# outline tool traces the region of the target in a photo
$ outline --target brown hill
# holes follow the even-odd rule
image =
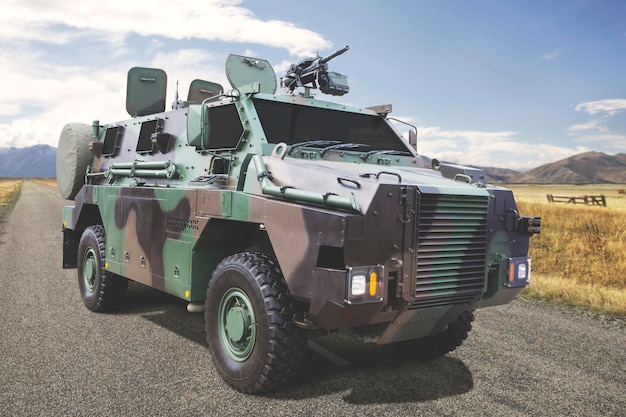
[[[503,168],[487,167],[480,168],[486,173],[489,183],[505,183],[512,182],[516,178],[523,174],[518,171]]]
[[[614,155],[609,155],[599,152],[592,151],[572,156],[562,160],[547,164],[538,167],[511,179],[511,182],[518,183],[551,184],[592,184],[611,183],[622,184],[626,183],[626,154],[622,153]]]

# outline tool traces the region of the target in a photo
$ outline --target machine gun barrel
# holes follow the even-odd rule
[[[331,60],[332,59],[342,54],[348,50],[350,46],[346,45],[345,47],[341,49],[326,57],[320,59],[319,62],[320,64],[324,64]]]

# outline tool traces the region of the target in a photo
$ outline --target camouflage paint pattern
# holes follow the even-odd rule
[[[380,343],[413,339],[441,331],[463,311],[510,302],[528,283],[510,279],[510,262],[526,262],[530,235],[539,231],[537,219],[519,216],[511,191],[487,184],[482,170],[438,163],[415,153],[398,134],[387,119],[372,110],[336,104],[309,97],[262,93],[258,83],[237,87],[237,94],[214,97],[201,103],[183,103],[172,109],[94,128],[92,150],[95,158],[74,206],[64,208],[64,267],[75,267],[78,238],[87,225],[99,223],[106,228],[106,267],[112,272],[193,302],[203,301],[212,271],[224,257],[241,251],[260,250],[276,256],[292,297],[306,307],[307,327],[346,330]],[[372,140],[373,152],[356,148],[336,149],[303,143],[294,136],[275,139],[268,130],[282,121],[269,121],[270,110],[260,110],[266,105],[295,115],[311,110],[311,117],[324,114],[338,120],[347,116],[373,125],[346,131],[357,138],[379,137],[384,130],[388,143],[381,145]],[[350,303],[347,298],[349,268],[374,265],[382,269],[382,301]],[[313,124],[326,124],[323,117]],[[146,103],[134,106],[150,108]]]

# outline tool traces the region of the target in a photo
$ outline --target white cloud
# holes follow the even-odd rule
[[[612,116],[625,110],[626,110],[626,99],[607,99],[582,103],[581,103],[574,107],[576,111],[582,111],[592,115],[600,113],[605,113],[609,116]]]
[[[116,74],[110,71],[106,73],[88,72],[78,68],[66,72],[62,82],[53,74],[48,78],[42,78],[38,80],[23,78],[32,88],[23,90],[19,100],[37,108],[37,113],[19,115],[8,122],[0,124],[0,147],[14,146],[18,147],[31,146],[37,144],[47,144],[57,147],[58,137],[63,125],[68,122],[79,122],[89,124],[95,119],[101,119],[103,122],[128,118],[124,111],[125,84],[126,74],[121,71]]]
[[[626,135],[612,134],[598,134],[594,135],[584,135],[576,138],[576,143],[589,143],[593,144],[594,150],[603,150],[609,153],[626,151]]]
[[[567,129],[570,135],[574,135],[585,131],[592,130],[596,130],[601,133],[605,134],[608,133],[608,129],[604,123],[603,119],[594,119],[583,123],[571,125]]]
[[[496,167],[524,171],[583,152],[591,150],[583,146],[579,146],[572,148],[542,144],[531,144],[527,141],[519,138],[520,133],[512,131],[498,131],[446,130],[439,127],[429,126],[423,126],[418,129],[418,141],[417,145],[419,153],[439,160],[486,167]]]
[[[67,122],[91,123],[94,118],[108,123],[129,118],[124,109],[127,69],[137,65],[153,66],[165,69],[169,78],[167,103],[173,102],[176,80],[180,80],[179,97],[185,100],[189,83],[196,78],[217,82],[230,89],[223,70],[225,56],[212,54],[189,41],[216,41],[253,44],[283,49],[294,55],[308,55],[332,45],[319,34],[284,21],[260,19],[249,10],[240,6],[242,0],[190,0],[182,3],[160,0],[151,1],[149,7],[142,3],[115,0],[107,1],[84,0],[78,8],[76,2],[52,2],[37,0],[5,0],[0,16],[0,147],[45,144],[56,146],[61,128]],[[143,36],[144,50],[138,51],[128,37],[133,34]],[[166,52],[172,41],[177,41],[176,52]],[[55,52],[62,46],[61,55]]]
[[[40,63],[37,54],[18,54],[0,57],[0,66],[5,76],[0,77],[0,88],[5,94],[0,95],[0,116],[11,117],[10,121],[0,124],[0,148],[13,146],[22,147],[38,144],[47,144],[56,147],[62,126],[68,122],[77,122],[89,124],[95,119],[99,119],[103,124],[126,119],[130,117],[125,111],[126,81],[128,68],[135,66],[130,62],[122,62],[113,67],[100,70],[95,70],[78,66],[52,66]],[[221,56],[219,65],[212,54],[196,49],[183,49],[172,53],[157,53],[149,65],[165,69],[169,77],[167,107],[174,98],[176,79],[180,81],[179,89],[180,99],[186,99],[188,86],[193,79],[200,78],[220,83],[228,90],[229,86],[224,74]],[[36,112],[25,112],[24,106],[37,108]]]
[[[559,54],[559,50],[557,49],[558,50],[554,50],[541,55],[541,58],[547,61],[551,61],[557,58]]]
[[[330,47],[331,43],[315,32],[298,27],[291,23],[278,20],[260,20],[248,9],[238,6],[242,0],[190,0],[182,3],[169,0],[152,0],[147,8],[144,2],[83,0],[78,8],[74,2],[44,2],[37,0],[6,0],[3,4],[3,12],[0,16],[0,37],[5,41],[36,41],[54,44],[64,44],[73,38],[83,36],[84,32],[101,32],[119,44],[121,38],[131,33],[146,36],[161,36],[165,38],[180,40],[184,39],[215,40],[259,44],[288,50],[292,55],[305,56]]]
[[[152,53],[156,52],[157,51],[165,46],[165,43],[158,39],[151,39],[150,43],[147,49],[147,52]]]
[[[574,143],[587,144],[592,145],[594,150],[610,153],[622,152],[626,150],[626,135],[623,134],[623,115],[615,116],[626,109],[626,99],[607,99],[582,103],[575,106],[575,110],[581,112],[585,112],[590,115],[597,115],[602,117],[589,120],[585,122],[569,126],[567,129],[568,134],[573,137]],[[612,125],[612,132],[609,131],[609,125]]]
[[[541,165],[591,150],[584,146],[577,146],[572,148],[542,144],[536,144],[528,145],[530,141],[522,139],[519,132],[509,131],[447,130],[437,126],[419,126],[417,148],[419,153],[428,157],[461,164],[503,168],[521,171],[526,171]],[[411,117],[397,117],[411,124]],[[406,128],[401,128],[404,137],[407,138]]]
[[[288,60],[283,60],[277,64],[273,65],[274,71],[278,74],[285,74],[290,67],[293,62]]]

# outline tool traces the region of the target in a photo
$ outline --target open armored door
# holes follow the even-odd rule
[[[232,87],[237,88],[254,83],[259,83],[259,92],[263,93],[274,94],[277,88],[277,84],[276,75],[271,65],[267,60],[232,54],[227,57],[226,66],[226,75]]]
[[[165,104],[167,81],[167,75],[162,69],[134,67],[128,71],[126,109],[129,114],[134,117],[163,112],[165,111]]]
[[[199,79],[194,79],[191,84],[189,90],[188,95],[187,102],[191,104],[202,104],[205,99],[218,95],[223,93],[224,89],[220,84]]]

